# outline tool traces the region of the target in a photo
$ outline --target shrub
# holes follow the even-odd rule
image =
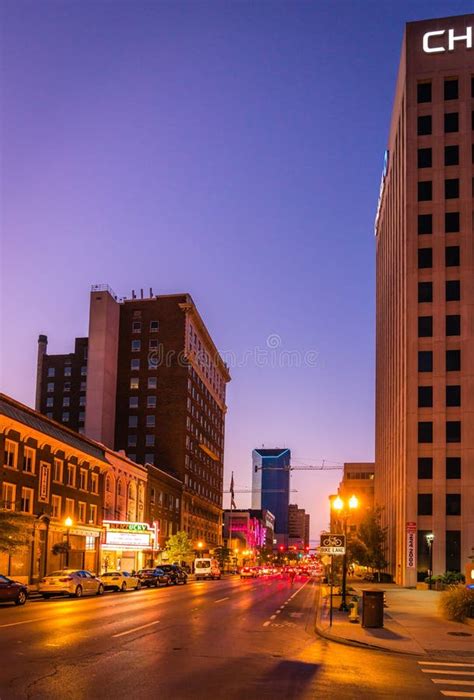
[[[470,590],[462,587],[456,587],[443,592],[440,601],[440,608],[442,613],[447,619],[462,622],[473,614],[474,610],[474,590]]]
[[[465,577],[463,573],[451,571],[447,571],[443,576],[443,582],[449,585],[449,584],[464,583],[465,581]]]

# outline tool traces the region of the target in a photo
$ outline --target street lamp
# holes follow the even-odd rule
[[[70,567],[69,566],[69,561],[70,539],[70,528],[72,527],[73,523],[73,522],[72,518],[68,516],[65,520],[64,523],[67,529],[66,531],[67,535],[66,542],[67,546],[66,553],[66,568]]]
[[[434,533],[429,533],[425,535],[425,537],[428,545],[430,558],[429,581],[429,590],[433,589],[432,588],[433,566],[433,549]]]
[[[337,512],[343,523],[343,533],[345,537],[345,552],[343,556],[342,585],[342,591],[341,604],[339,610],[342,611],[348,612],[349,610],[346,600],[347,576],[347,522],[351,512],[358,508],[359,502],[356,496],[352,495],[348,500],[347,504],[338,496],[333,500],[332,505],[333,509]]]

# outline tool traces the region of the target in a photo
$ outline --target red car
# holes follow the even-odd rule
[[[24,605],[28,596],[28,587],[24,584],[15,581],[5,576],[0,574],[0,602],[13,602],[17,605]]]

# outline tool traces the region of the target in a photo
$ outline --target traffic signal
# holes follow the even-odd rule
[[[279,549],[281,552],[284,551],[284,547],[285,546],[281,545],[280,544]]]
[[[309,546],[306,546],[305,549],[306,552],[309,552],[310,548]]]

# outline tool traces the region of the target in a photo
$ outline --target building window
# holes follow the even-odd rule
[[[134,462],[136,462],[136,458],[137,459],[136,453],[127,452],[127,455],[130,460]]]
[[[138,396],[130,396],[129,399],[129,408],[135,409],[138,408]]]
[[[87,385],[86,381],[81,381],[80,384],[80,391],[85,393]]]
[[[7,439],[5,441],[4,462],[4,466],[10,467],[16,469],[17,467],[17,460],[18,444],[11,440]]]
[[[139,358],[135,358],[131,360],[131,364],[130,365],[131,371],[138,371],[140,368],[140,360]]]
[[[54,404],[54,400],[53,397],[47,397],[46,402],[46,407],[48,408],[52,408]]]
[[[431,135],[432,131],[432,119],[431,115],[425,115],[423,116],[419,116],[417,122],[417,131],[418,135]]]
[[[71,464],[68,464],[67,469],[67,486],[71,487],[75,487],[75,479],[76,469],[75,465]]]
[[[418,269],[431,268],[432,266],[432,248],[419,248],[418,251]]]
[[[149,349],[157,349],[159,345],[159,343],[158,339],[150,339],[149,342]]]
[[[132,332],[135,333],[140,333],[141,331],[142,325],[140,321],[133,321],[132,324]]]
[[[418,494],[418,515],[432,515],[432,493],[428,494]]]
[[[51,378],[54,378],[55,376],[55,368],[53,367],[49,367],[48,369],[47,376]]]
[[[62,460],[58,458],[54,458],[53,467],[53,482],[58,483],[62,483],[63,479],[63,460]]]
[[[139,378],[137,377],[131,377],[130,380],[130,389],[133,390],[138,390],[139,388]]]
[[[63,412],[62,415],[62,422],[69,422],[69,412]]]
[[[2,487],[2,496],[1,503],[2,507],[6,510],[15,510],[16,489],[15,485],[7,482],[3,482]]]
[[[92,474],[91,472],[91,493],[94,494],[98,494],[99,492],[99,476],[98,474],[93,472]]]
[[[445,571],[460,571],[461,567],[461,530],[453,531],[446,531],[445,543],[446,541],[446,550]]]
[[[446,421],[446,443],[461,443],[461,421]]]
[[[460,280],[450,280],[445,282],[445,295],[446,301],[460,301]]]
[[[461,333],[461,319],[460,315],[446,315],[446,336],[459,336]]]
[[[147,407],[150,408],[155,408],[156,406],[156,396],[148,396],[147,399]]]
[[[461,350],[446,350],[446,371],[461,371]]]
[[[71,382],[64,382],[63,387],[63,391],[65,392],[69,392],[71,388]]]
[[[454,515],[453,516],[461,515],[461,494],[446,494],[446,516]]]
[[[433,320],[432,316],[419,316],[418,319],[418,337],[432,337],[433,333]]]
[[[95,525],[97,522],[97,505],[93,504],[90,504],[89,509],[89,523]],[[95,538],[93,538],[94,540],[95,542]]]
[[[138,418],[139,417],[131,415],[133,416],[129,416],[128,421],[128,427],[131,428],[136,428],[138,425]]]
[[[432,282],[418,282],[418,303],[428,303],[433,301],[433,286]]]
[[[432,98],[432,90],[430,82],[424,82],[422,83],[418,83],[417,88],[417,101],[420,105],[420,103],[427,103],[431,102]]]
[[[445,179],[445,199],[454,199],[459,198],[459,179],[455,178],[450,179]]]
[[[128,438],[127,443],[128,447],[136,447],[137,443],[137,436],[135,435],[128,435]]]
[[[86,512],[87,504],[84,502],[78,502],[78,522],[83,523],[87,522],[86,521]]]
[[[433,355],[432,351],[418,351],[418,372],[433,372]]]
[[[418,407],[422,408],[425,407],[433,407],[433,390],[432,386],[418,386]]]
[[[150,389],[156,389],[157,387],[157,377],[148,377],[148,381],[147,388]]]
[[[64,396],[63,399],[63,407],[69,407],[70,405],[70,397],[66,396]]]
[[[53,382],[49,382],[48,384],[47,382],[47,391],[48,393],[52,393],[54,392],[55,384]]]
[[[447,166],[459,165],[459,145],[451,145],[449,146],[445,146],[444,155],[444,165]]]
[[[75,503],[74,499],[66,498],[65,501],[65,516],[69,516],[73,518],[74,516],[75,507]]]
[[[134,352],[139,352],[141,349],[141,341],[136,339],[131,341],[131,351]]]
[[[461,385],[447,385],[446,388],[446,407],[457,407],[461,406]]]
[[[418,151],[418,168],[432,168],[432,148],[419,148]]]
[[[460,264],[460,246],[449,246],[445,248],[445,264],[448,268],[448,266],[458,267]]]
[[[460,231],[460,216],[459,212],[446,212],[445,215],[445,233],[456,233]]]
[[[88,473],[87,469],[81,469],[80,472],[80,484],[79,488],[84,491],[87,490],[87,479]]]
[[[35,460],[36,452],[32,447],[24,446],[23,463],[23,472],[31,474],[35,474]]]
[[[64,376],[66,377],[70,377],[72,373],[72,369],[71,366],[65,366],[64,369]]]
[[[155,320],[156,321],[150,321],[150,332],[158,332],[159,328],[159,322]]]
[[[155,503],[155,490],[156,489],[152,488],[150,490],[150,503],[154,505]]]
[[[428,234],[432,234],[432,214],[419,214],[418,217],[418,235]]]
[[[25,513],[32,514],[33,512],[33,504],[34,494],[33,489],[29,488],[23,487],[21,491],[21,495],[20,510]]]
[[[461,479],[461,457],[446,457],[446,479]]]
[[[152,453],[147,453],[145,456],[145,463],[151,464],[153,465],[155,461],[155,455]]]
[[[418,201],[432,201],[432,181],[419,181],[418,184]]]
[[[147,434],[146,437],[146,445],[147,447],[156,445],[155,444],[155,435],[151,434]]]
[[[459,128],[459,116],[457,112],[447,113],[444,116],[444,133],[451,133],[458,132]]]
[[[146,427],[155,427],[155,416],[153,415],[147,415],[146,418]]]
[[[52,509],[51,512],[52,518],[59,519],[61,518],[61,497],[57,495],[52,495],[51,500],[51,505]]]
[[[458,79],[444,79],[444,100],[451,100],[458,99]]]
[[[430,421],[424,421],[422,422],[418,422],[418,443],[433,443],[433,423]]]
[[[432,479],[433,467],[433,459],[430,457],[419,457],[418,460],[418,479]]]
[[[86,397],[84,396],[80,396],[79,399],[79,406],[81,407],[85,407],[86,403]]]
[[[81,366],[81,376],[87,376],[87,366]]]

